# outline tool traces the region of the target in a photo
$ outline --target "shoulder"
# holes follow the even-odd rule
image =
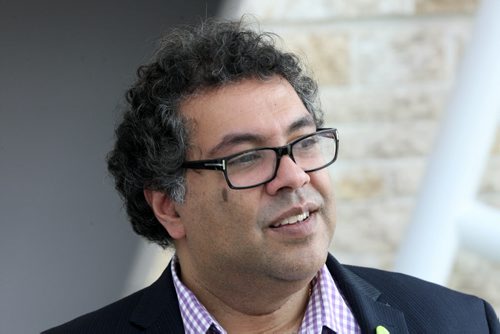
[[[500,333],[500,323],[492,307],[484,300],[475,296],[456,291],[409,275],[370,268],[345,265],[346,269],[376,288],[380,293],[380,300],[403,311],[407,320],[413,328],[418,328],[424,323],[432,324],[436,328],[449,328],[460,324],[466,321],[468,326],[479,328],[489,328],[491,333]]]
[[[370,268],[346,265],[347,269],[374,286],[386,296],[400,299],[407,296],[417,301],[421,300],[429,302],[434,299],[438,299],[442,302],[449,300],[455,302],[464,302],[469,303],[481,300],[474,296],[459,292],[434,283],[429,282],[415,277],[400,273]]]
[[[411,294],[412,295],[417,294],[423,297],[428,295],[432,298],[445,296],[449,298],[468,299],[474,297],[450,289],[443,286],[426,281],[415,277],[400,273],[376,269],[349,265],[345,265],[344,267],[371,284],[385,294],[391,295],[397,293]]]
[[[162,275],[152,285],[102,308],[79,317],[60,326],[51,329],[45,332],[46,334],[69,333],[147,333],[174,333],[183,332],[183,326],[178,304],[177,295],[173,284],[170,264],[164,271]]]

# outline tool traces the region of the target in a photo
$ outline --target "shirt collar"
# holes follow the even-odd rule
[[[299,333],[323,333],[327,332],[342,333],[361,333],[360,328],[349,306],[342,295],[326,265],[324,265],[313,280],[311,284],[314,284],[311,296],[300,328]]]
[[[178,298],[180,311],[186,334],[197,334],[201,333],[226,334],[226,332],[210,314],[206,308],[202,305],[190,289],[185,286],[181,281],[177,273],[180,269],[177,258],[174,254],[171,267],[174,285]]]
[[[324,265],[312,281],[312,292],[298,333],[322,333],[324,328],[339,333],[360,333],[359,327],[349,307],[337,287],[326,265]],[[177,257],[174,255],[171,266],[174,285],[178,296],[180,311],[186,333],[191,334],[207,333],[214,334],[226,334],[226,332],[218,322],[214,319],[189,288],[184,285],[179,278],[178,271],[180,270]]]

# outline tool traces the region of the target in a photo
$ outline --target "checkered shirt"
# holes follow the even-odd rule
[[[325,264],[312,281],[312,293],[309,300],[304,317],[298,332],[300,334],[360,334],[361,330],[350,309],[336,285]],[[178,259],[174,256],[171,267],[174,284],[177,293],[181,315],[183,322],[186,334],[198,334],[202,333],[211,334],[228,334],[221,325],[210,314],[207,310],[196,297],[180,280],[176,270],[178,263]]]

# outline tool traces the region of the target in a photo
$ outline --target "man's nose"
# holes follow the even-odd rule
[[[292,189],[297,189],[301,187],[310,182],[310,176],[300,167],[295,163],[289,155],[283,155],[280,160],[280,163],[277,172],[276,176],[273,180],[266,184],[266,189],[268,193],[272,195],[276,194],[280,190],[285,188]]]

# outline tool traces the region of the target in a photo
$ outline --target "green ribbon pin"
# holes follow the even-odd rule
[[[376,327],[375,332],[377,334],[390,334],[390,332],[383,326],[380,325]]]

